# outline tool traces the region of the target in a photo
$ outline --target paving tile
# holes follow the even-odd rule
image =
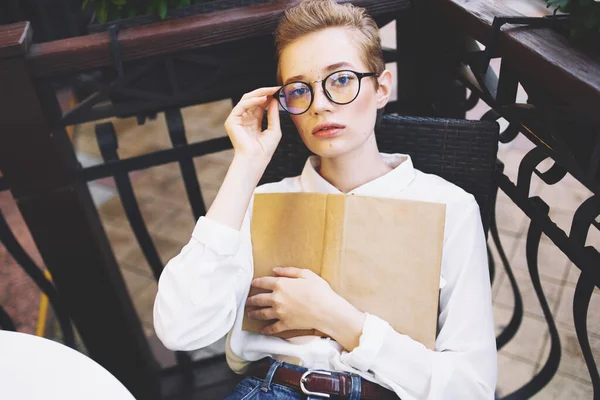
[[[104,228],[112,248],[115,257],[120,264],[124,263],[126,255],[131,251],[133,247],[137,245],[131,229],[128,225],[122,227],[122,224],[116,224],[112,221],[106,221],[104,224]]]
[[[34,334],[36,333],[41,291],[8,252],[6,248],[0,243],[0,303],[15,325],[18,331],[23,333]]]
[[[207,209],[209,209],[213,202],[218,192],[218,189],[214,188],[206,188],[203,192],[203,196]]]
[[[549,216],[552,221],[567,235],[569,235],[572,223],[574,213],[575,209],[568,211],[563,210],[554,208],[550,210]],[[547,242],[551,242],[550,238],[544,235],[542,239]]]
[[[225,99],[219,101],[188,107],[182,109],[182,114],[184,118],[184,124],[186,128],[186,135],[189,143],[202,141],[213,138],[227,136],[224,126],[225,121],[232,109],[232,103],[230,99]]]
[[[105,226],[109,224],[118,229],[125,230],[130,226],[128,221],[122,204],[119,196],[115,196],[103,204],[98,208],[98,212],[100,217],[102,221]]]
[[[92,182],[88,183],[88,187],[94,203],[96,207],[100,206],[108,201],[117,195],[116,189],[112,188]]]
[[[515,149],[514,144],[510,143],[508,148],[505,148],[505,150],[500,150],[498,153],[498,157],[504,165],[504,169],[503,173],[513,182],[516,183],[517,179],[518,168],[520,163],[522,159],[525,154],[525,152],[519,149]]]
[[[142,328],[146,337],[149,338],[154,337],[156,336],[153,324],[152,322],[143,322],[142,320]]]
[[[550,281],[561,283],[566,277],[568,264],[571,262],[562,251],[543,234],[540,242],[538,252],[538,269],[540,276]],[[511,265],[514,269],[518,269],[528,273],[528,265],[526,257],[526,234],[516,242],[513,256],[511,260]]]
[[[149,344],[152,352],[155,358],[163,369],[176,365],[175,353],[165,348],[162,343],[155,334],[147,335]],[[145,328],[146,333],[153,331],[153,329]]]
[[[186,244],[190,239],[193,230],[195,226],[195,220],[190,210],[181,210],[181,209],[172,213],[169,219],[155,229],[156,234],[169,239],[180,244],[182,246]]]
[[[528,316],[524,316],[516,335],[500,350],[504,353],[515,357],[516,358],[523,359],[533,364],[537,363],[543,351],[545,342],[549,336],[546,323],[540,319]],[[510,321],[512,314],[512,309],[505,308],[495,304],[494,309],[494,316],[496,335],[497,336],[503,331]]]
[[[149,287],[155,283],[155,279],[150,275],[130,267],[121,266],[120,270],[125,281],[130,297],[133,299]]]
[[[138,199],[140,210],[141,212],[148,230],[152,231],[157,226],[167,219],[177,207],[177,203],[169,201],[168,197],[150,196],[139,196]]]
[[[170,239],[151,233],[153,242],[164,265],[172,258],[180,252],[185,243],[180,243]],[[145,258],[139,246],[134,246],[124,258],[124,262],[133,268],[135,268],[144,271],[150,271],[150,267]]]
[[[496,271],[496,275],[494,279],[494,281],[492,285],[492,300],[493,304],[495,304],[495,300],[497,297],[499,291],[503,284],[504,280],[508,279],[504,270],[501,269]]]
[[[569,285],[565,285],[556,316],[558,323],[565,327],[574,329],[573,311],[572,311],[575,288]],[[590,334],[600,338],[600,290],[595,288],[590,301],[587,317],[587,327]]]
[[[213,186],[220,187],[227,173],[230,163],[226,161],[213,158],[199,157],[194,160],[196,167],[198,178],[202,186],[208,185]]]
[[[169,201],[177,205],[177,208],[173,211],[188,215],[192,215],[191,209],[187,193],[183,181],[181,180],[172,182],[167,191]],[[206,209],[209,209],[220,187],[220,184],[214,184],[203,182],[199,180],[201,192]]]
[[[158,113],[156,120],[148,120],[142,125],[138,125],[135,118],[120,119],[115,122],[115,129],[117,133],[119,147],[118,151],[121,158],[126,158],[150,153],[155,151],[172,148],[167,129],[164,113]]]
[[[171,182],[167,189],[163,195],[170,202],[177,206],[171,211],[174,213],[181,213],[192,216],[193,215],[191,209],[190,202],[183,180],[180,180],[175,181]],[[201,193],[202,193],[204,199],[204,193],[211,190],[210,186],[203,184],[199,181]],[[206,199],[205,204],[206,206]]]
[[[182,180],[181,175],[180,168],[178,163],[171,163],[142,170],[139,176],[131,180],[136,194],[159,197],[167,195],[168,191],[168,188],[173,182]]]
[[[600,252],[600,230],[599,230],[593,226],[589,229],[588,233],[587,238],[585,245],[587,246],[591,246],[593,247]]]
[[[591,380],[574,328],[565,326],[558,324],[558,330],[561,346],[561,358],[558,370],[562,375],[576,380],[582,383],[591,385]],[[597,365],[600,361],[600,337],[590,335],[589,339],[591,350]],[[546,361],[550,350],[550,342],[548,341],[545,345],[541,361],[536,370],[540,370],[543,365]]]
[[[519,269],[513,269],[523,302],[524,314],[540,318],[544,318],[543,313],[533,286],[531,279],[527,273]],[[542,277],[541,282],[545,297],[549,305],[551,311],[556,310],[561,293],[560,290],[561,286],[557,283],[546,280]],[[510,308],[514,307],[514,295],[508,279],[504,279],[494,300],[495,303],[503,306],[506,308]]]
[[[571,177],[571,178],[564,179],[554,185],[548,185],[544,184],[540,192],[540,196],[550,207],[552,209],[560,210],[572,213],[580,206],[582,202],[589,198],[592,194],[588,189]]]
[[[576,267],[573,263],[569,263],[567,267],[568,273],[567,272],[567,277],[565,281],[568,284],[572,285],[576,285],[581,273],[580,269]]]
[[[532,397],[532,399],[539,400],[566,400],[589,399],[593,398],[593,388],[591,384],[584,383],[578,380],[576,380],[558,373],[552,379],[542,390]]]
[[[78,151],[76,151],[76,158],[83,168],[96,165],[104,163],[102,157],[87,153]]]
[[[498,355],[498,374],[497,393],[500,397],[505,396],[524,385],[532,378],[535,366],[532,364],[520,359],[516,359],[510,355],[500,352]]]
[[[79,124],[74,127],[73,146],[75,151],[99,158],[101,158],[101,156],[96,138],[94,129],[96,124],[102,122],[102,121],[97,121]]]
[[[220,162],[225,163],[228,167],[229,165],[233,159],[234,153],[233,149],[229,149],[222,151],[219,152],[208,154],[201,157],[204,158],[208,160],[209,161],[216,162]]]
[[[157,284],[154,280],[149,285],[142,290],[135,296],[132,297],[133,302],[138,315],[143,324],[149,326],[152,330],[153,334],[153,318],[152,313],[154,302],[158,288]]]
[[[160,224],[176,207],[176,203],[169,202],[167,199],[151,195],[147,193],[136,194],[136,198],[138,205],[140,211],[147,228],[151,231],[156,226]],[[115,197],[107,202],[98,209],[100,215],[105,222],[113,224],[116,227],[125,230],[129,225],[123,206],[119,197]]]
[[[505,269],[500,257],[497,249],[490,234],[488,238],[488,244],[491,250],[493,260],[495,265],[495,275],[492,287],[492,299],[494,299],[502,283],[505,278]],[[513,255],[516,238],[510,235],[500,233],[500,242],[504,251],[506,256],[510,259]]]
[[[517,205],[515,205],[509,197],[505,193],[500,190],[498,193],[496,208],[496,221],[499,232],[515,236],[521,236],[525,231],[527,218]]]

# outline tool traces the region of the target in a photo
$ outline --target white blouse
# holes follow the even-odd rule
[[[160,278],[154,308],[154,324],[157,335],[168,349],[189,351],[208,346],[227,334],[226,353],[228,364],[236,373],[243,373],[250,362],[269,356],[286,361],[292,360],[306,368],[353,372],[396,392],[401,399],[493,399],[497,376],[497,360],[486,246],[478,205],[472,195],[440,177],[415,170],[409,155],[381,153],[384,160],[394,170],[353,190],[349,194],[446,203],[446,217],[442,260],[439,319],[435,350],[431,350],[408,336],[394,331],[388,323],[374,315],[367,314],[358,347],[348,353],[334,340],[310,336],[285,339],[246,332],[241,329],[245,303],[253,274],[250,226],[251,203],[240,232],[205,217],[199,219],[188,243],[166,266]],[[308,159],[301,175],[258,187],[255,193],[276,192],[308,192],[341,193],[317,173],[319,158],[314,156]]]

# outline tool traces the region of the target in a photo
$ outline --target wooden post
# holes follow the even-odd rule
[[[59,112],[55,99],[48,98],[42,103],[40,96],[40,85],[34,82],[26,67],[25,58],[31,43],[32,32],[28,22],[0,26],[0,167],[47,267],[51,273],[59,294],[78,330],[90,356],[118,378],[138,399],[160,399],[159,368],[153,357],[123,280],[86,184],[77,173],[78,165],[73,148],[63,128],[52,127],[52,113]]]
[[[403,12],[398,14],[396,30],[398,57],[398,112],[403,115],[456,118],[465,118],[464,104],[467,90],[456,82],[457,69],[461,52],[462,40],[458,35],[444,28],[443,20],[439,19],[432,11],[431,6],[424,0],[412,1],[413,6],[409,12]]]

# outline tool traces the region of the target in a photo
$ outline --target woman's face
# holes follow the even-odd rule
[[[305,113],[291,116],[303,141],[310,150],[321,157],[330,158],[342,156],[360,148],[369,140],[373,138],[377,109],[384,107],[388,100],[391,90],[391,73],[387,70],[378,77],[362,77],[359,94],[352,103],[341,105],[331,102],[324,93],[321,82],[312,83],[314,98],[310,108]],[[323,79],[333,72],[346,69],[362,73],[371,72],[361,60],[359,50],[352,31],[346,28],[330,28],[306,35],[286,46],[281,54],[279,67],[283,84],[293,81],[303,81],[308,83]],[[342,129],[314,134],[313,130],[322,123],[330,123],[342,125]],[[380,81],[379,89],[375,89],[375,79]]]

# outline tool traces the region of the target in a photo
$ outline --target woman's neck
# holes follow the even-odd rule
[[[393,169],[384,162],[379,151],[373,134],[362,146],[355,150],[338,157],[332,158],[327,158],[321,157],[321,161],[319,173],[322,177],[343,193],[347,193],[367,183],[384,175]]]

